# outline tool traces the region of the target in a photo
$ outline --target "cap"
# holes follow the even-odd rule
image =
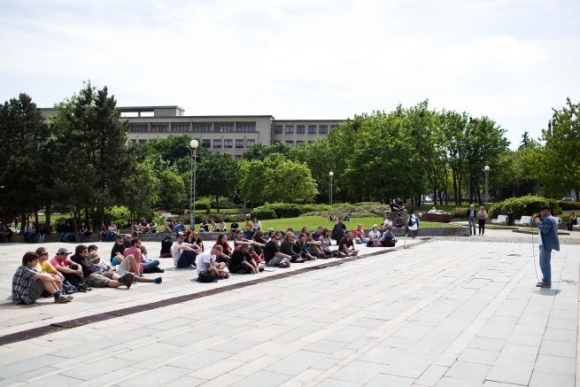
[[[378,228],[378,225],[377,224],[373,224],[372,228]]]
[[[59,248],[57,251],[57,255],[64,254],[71,254],[71,252],[66,248]]]
[[[551,207],[549,205],[545,205],[541,207],[540,210],[540,211],[544,210],[548,210],[551,211]]]
[[[183,237],[185,234],[182,232],[178,232],[177,235],[179,237]]]
[[[274,228],[270,228],[269,227],[268,232],[272,232],[276,230]]]

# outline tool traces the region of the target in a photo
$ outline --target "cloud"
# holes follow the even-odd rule
[[[9,99],[22,91],[28,92],[40,106],[49,106],[69,96],[82,87],[82,81],[89,79],[98,87],[107,85],[122,105],[178,104],[194,115],[227,114],[271,114],[279,118],[343,118],[378,109],[390,110],[398,104],[411,105],[428,98],[432,106],[487,115],[509,130],[510,141],[516,142],[524,131],[539,132],[549,118],[551,108],[563,105],[565,98],[580,99],[579,51],[580,35],[574,15],[580,6],[574,1],[507,0],[367,1],[279,0],[201,1],[9,1],[0,17],[0,50],[5,53],[0,60],[1,100]]]

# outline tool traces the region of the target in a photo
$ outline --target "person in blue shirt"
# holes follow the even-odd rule
[[[551,209],[548,205],[541,207],[540,216],[534,218],[534,221],[539,230],[539,264],[543,276],[542,281],[536,284],[537,287],[546,288],[551,288],[551,254],[552,250],[560,251],[560,248],[558,234],[558,224],[551,214]]]

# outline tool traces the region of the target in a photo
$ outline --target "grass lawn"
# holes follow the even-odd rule
[[[318,216],[300,216],[302,217],[265,220],[262,221],[262,230],[266,231],[270,228],[277,230],[285,230],[289,227],[292,227],[295,231],[299,231],[302,227],[306,226],[310,230],[314,230],[319,226],[325,227],[331,230],[335,224],[327,219],[329,218]],[[372,227],[373,224],[381,225],[383,221],[382,217],[362,217],[360,218],[351,218],[351,220],[345,222],[348,229],[355,229],[357,224],[362,224],[365,231],[369,231]],[[446,223],[428,222],[420,222],[420,228],[457,227],[455,225]]]

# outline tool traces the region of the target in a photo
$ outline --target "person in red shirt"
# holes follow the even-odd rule
[[[158,277],[154,279],[150,278],[146,278],[141,276],[143,272],[143,266],[142,251],[140,246],[141,242],[139,238],[131,238],[131,247],[126,248],[123,253],[125,261],[127,259],[131,260],[130,271],[135,274],[134,278],[135,282],[154,282],[158,284],[162,282],[162,277]],[[118,272],[121,271],[120,275],[123,275],[124,268],[123,270],[122,264],[117,270]]]

